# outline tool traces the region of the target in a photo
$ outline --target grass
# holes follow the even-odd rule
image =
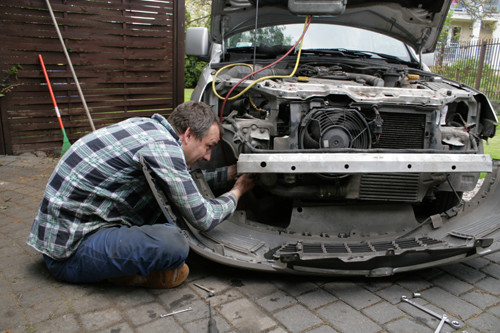
[[[192,93],[194,89],[184,89],[184,102],[189,101]]]
[[[493,159],[500,159],[500,131],[497,130],[497,135],[494,137],[488,140],[489,144],[485,144],[484,147],[485,153],[490,155]]]

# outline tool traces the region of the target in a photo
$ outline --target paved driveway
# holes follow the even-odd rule
[[[40,202],[45,185],[56,163],[53,159],[26,154],[22,156],[0,156],[0,329],[6,332],[105,332],[115,333],[136,332],[207,332],[208,310],[206,293],[192,284],[198,283],[216,290],[211,300],[212,310],[220,332],[399,332],[434,332],[439,320],[400,300],[402,295],[420,294],[414,301],[422,304],[440,314],[444,313],[466,324],[459,332],[500,332],[500,253],[496,253],[462,263],[385,278],[316,278],[265,274],[234,269],[209,262],[195,255],[190,255],[187,262],[192,270],[187,282],[174,290],[153,290],[116,287],[106,283],[86,285],[73,285],[54,281],[45,268],[41,256],[25,244],[32,220]],[[160,319],[161,314],[190,307],[191,311]],[[442,332],[456,331],[450,326],[445,325]]]

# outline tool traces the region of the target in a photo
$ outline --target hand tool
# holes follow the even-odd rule
[[[207,292],[208,292],[208,297],[210,297],[214,296],[215,293],[214,290],[208,288],[196,283],[193,283],[193,285]]]
[[[434,333],[440,333],[441,330],[444,324],[446,319],[447,319],[447,316],[444,314],[443,313],[441,320],[438,325]]]
[[[407,296],[404,295],[401,297],[402,301],[403,301],[412,305],[429,314],[433,316],[438,319],[442,319],[442,315],[440,315],[433,311],[417,303],[410,300]],[[464,324],[454,320],[453,321],[446,317],[445,322],[450,325],[456,329],[465,326]]]
[[[208,333],[219,333],[218,329],[216,325],[216,322],[212,315],[210,300],[208,300],[209,312],[209,318],[208,329]]]
[[[192,309],[192,307],[190,307],[183,309],[179,310],[164,314],[160,315],[161,319],[162,318],[170,316],[180,313],[188,311],[191,311]]]

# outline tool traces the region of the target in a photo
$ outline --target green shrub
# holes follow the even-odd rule
[[[200,75],[202,71],[206,64],[206,62],[197,60],[197,57],[185,55],[185,71],[184,88],[194,88],[198,81]]]

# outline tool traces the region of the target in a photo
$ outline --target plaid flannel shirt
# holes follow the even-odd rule
[[[74,252],[85,235],[103,227],[118,225],[143,225],[164,221],[161,211],[148,185],[142,170],[139,156],[142,155],[156,177],[160,181],[170,204],[194,226],[201,230],[210,229],[230,216],[236,208],[236,198],[233,193],[228,192],[214,199],[204,198],[198,190],[188,170],[179,138],[171,126],[163,116],[156,114],[151,118],[132,118],[90,133],[74,143],[60,160],[49,180],[38,213],[35,218],[27,243],[39,251],[55,259],[63,259],[69,257]],[[213,173],[205,173],[208,182],[224,183],[227,179],[227,168],[222,168]]]

